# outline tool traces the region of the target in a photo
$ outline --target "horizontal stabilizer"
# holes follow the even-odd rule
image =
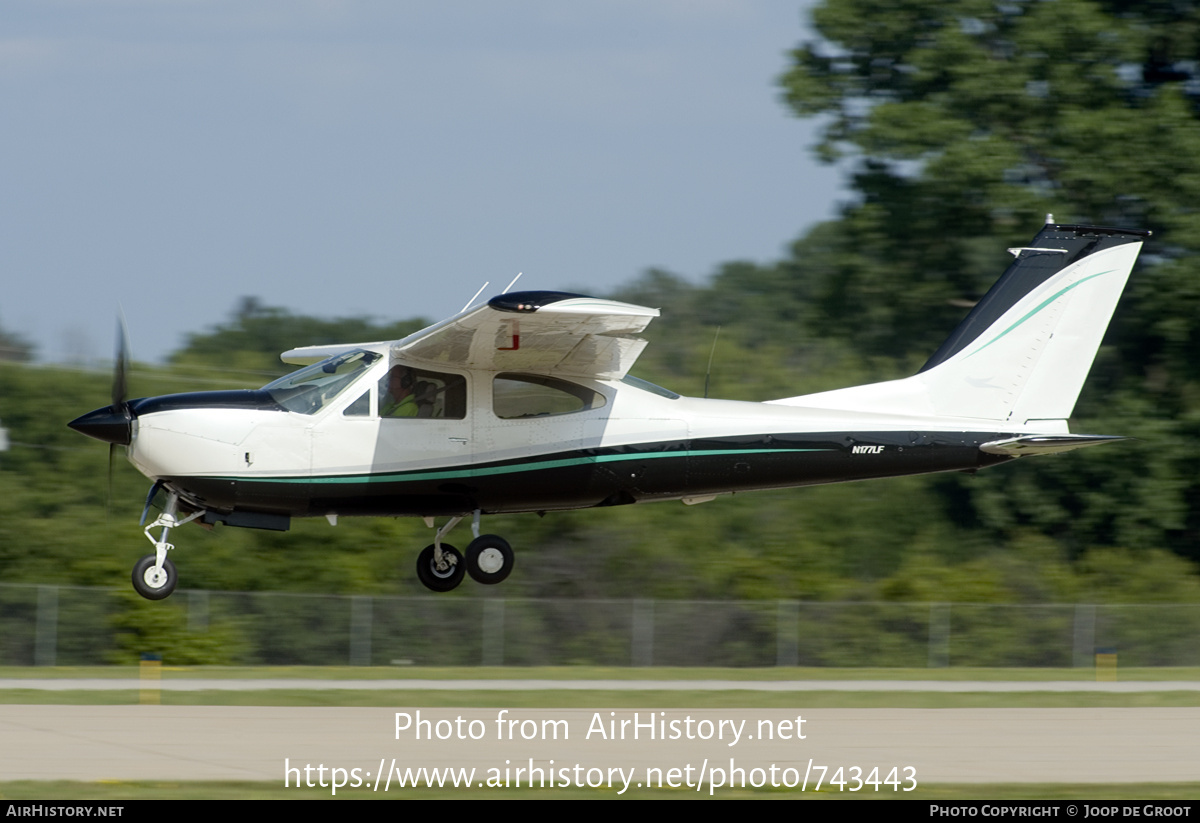
[[[1083,447],[1103,444],[1129,439],[1122,436],[1071,434],[1055,434],[1051,435],[1030,435],[987,442],[980,446],[981,451],[991,454],[1014,457],[1031,455],[1060,453]]]

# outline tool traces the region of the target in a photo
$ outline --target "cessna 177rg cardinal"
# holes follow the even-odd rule
[[[454,589],[466,573],[482,584],[500,583],[513,570],[514,552],[503,538],[478,533],[481,514],[562,510],[672,500],[693,504],[728,493],[932,472],[976,470],[1030,455],[1060,452],[1124,438],[1069,433],[1067,421],[1147,232],[1052,223],[1050,219],[1030,246],[1010,249],[1016,260],[917,374],[905,379],[759,403],[682,397],[627,374],[646,343],[637,337],[659,310],[561,292],[529,291],[502,295],[398,341],[293,349],[281,359],[305,367],[258,390],[200,392],[125,400],[122,353],[111,404],[70,422],[74,430],[125,448],[130,461],[154,483],[146,508],[159,490],[167,493],[162,513],[144,531],[156,550],[135,564],[132,584],[146,599],[165,599],[177,585],[168,533],[189,521],[285,531],[292,517],[393,516],[448,517],[416,561],[419,580],[434,592]],[[464,555],[443,541],[450,529],[472,516],[474,536]]]

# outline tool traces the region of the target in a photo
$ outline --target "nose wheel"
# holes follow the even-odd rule
[[[142,597],[151,600],[162,600],[169,596],[176,587],[178,579],[174,564],[169,559],[165,559],[160,567],[157,563],[157,558],[155,554],[150,554],[143,557],[134,565],[132,573],[132,583],[135,590]]]

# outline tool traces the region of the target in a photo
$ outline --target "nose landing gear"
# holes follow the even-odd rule
[[[136,592],[144,598],[151,600],[161,600],[169,596],[175,589],[177,582],[177,573],[173,563],[168,559],[164,559],[161,565],[158,565],[156,555],[152,554],[143,557],[134,565],[132,575],[132,583]]]
[[[167,598],[175,589],[178,579],[175,567],[166,554],[175,547],[166,540],[170,531],[200,517],[205,511],[200,510],[181,520],[177,517],[179,498],[176,493],[170,491],[163,512],[143,530],[147,538],[155,547],[155,553],[143,557],[133,566],[132,583],[135,590],[142,597],[151,600],[161,600]],[[151,532],[155,528],[162,528],[159,538],[155,539]],[[150,492],[152,496],[157,486]]]

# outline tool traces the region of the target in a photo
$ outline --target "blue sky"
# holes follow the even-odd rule
[[[0,325],[35,342],[41,360],[102,362],[111,358],[113,318],[122,304],[137,360],[161,360],[191,333],[221,322],[242,294],[307,315],[439,319],[457,311],[486,280],[497,293],[521,270],[520,288],[569,289],[602,294],[656,266],[700,281],[726,260],[776,260],[805,227],[833,215],[847,195],[837,170],[818,165],[811,155],[814,123],[796,118],[781,104],[776,80],[787,64],[787,51],[808,37],[804,3],[775,0],[603,0],[416,3],[296,0],[8,0],[0,8],[0,84],[5,122],[0,137],[0,259],[5,285]]]

